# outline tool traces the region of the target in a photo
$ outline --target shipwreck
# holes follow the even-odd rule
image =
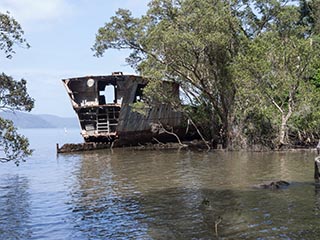
[[[175,135],[183,138],[185,131],[185,126],[184,118],[182,113],[174,110],[169,104],[160,103],[150,106],[145,106],[142,113],[133,109],[134,102],[135,103],[144,101],[143,94],[144,87],[148,84],[148,80],[140,76],[132,75],[125,75],[121,72],[115,72],[111,75],[105,76],[92,76],[72,78],[62,80],[69,96],[73,107],[78,117],[81,129],[81,134],[86,142],[103,143],[116,143],[119,145],[137,145],[156,140],[160,142],[166,142],[174,140],[174,136],[170,134],[164,134],[163,131],[153,131],[154,124],[161,124],[161,126],[170,126],[171,130]],[[179,85],[172,82],[163,81],[163,86],[166,87],[173,97],[179,99]]]

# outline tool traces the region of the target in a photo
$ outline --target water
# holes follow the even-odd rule
[[[313,183],[313,160],[316,152],[310,151],[275,153],[213,152],[209,153],[182,151],[137,151],[121,149],[92,151],[85,153],[56,155],[55,143],[81,142],[78,129],[68,131],[52,129],[22,130],[30,139],[32,147],[35,151],[34,155],[26,162],[17,167],[13,163],[1,164],[0,175],[0,239],[189,239],[318,239],[320,232],[320,196]],[[254,185],[275,179],[282,179],[292,183],[286,190],[254,189]]]

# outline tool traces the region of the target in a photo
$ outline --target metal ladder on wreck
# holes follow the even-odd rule
[[[104,111],[100,112],[98,112],[97,117],[97,127],[98,133],[107,133],[109,134],[116,131],[116,128],[118,124],[118,120],[120,111],[120,108],[116,107],[107,107],[109,108],[105,108]]]

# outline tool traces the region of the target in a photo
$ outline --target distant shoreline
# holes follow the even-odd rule
[[[27,129],[59,129],[63,130],[66,128],[62,127],[16,127],[19,129],[24,129],[22,130]],[[70,130],[79,130],[80,133],[80,128],[78,127],[69,127],[65,129]]]
[[[65,128],[69,129],[74,128],[79,128],[79,123],[77,117],[60,117],[55,115],[43,114],[42,115],[20,112],[16,111],[18,112],[0,112],[0,117],[6,119],[13,121],[14,125],[18,128],[20,129],[33,128]]]

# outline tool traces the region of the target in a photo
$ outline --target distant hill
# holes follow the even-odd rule
[[[11,120],[13,121],[16,127],[21,128],[79,128],[79,124],[77,119],[76,117],[72,118],[72,117],[69,118],[52,115],[45,114],[41,115],[32,114],[20,112],[0,112],[0,117]]]

